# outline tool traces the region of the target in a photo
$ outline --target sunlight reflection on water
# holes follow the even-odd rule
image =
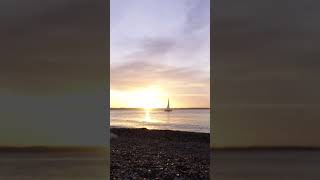
[[[110,115],[111,119],[111,126],[114,127],[144,128],[153,129],[158,129],[179,130],[183,131],[204,132],[208,133],[210,132],[209,128],[210,124],[210,110],[206,109],[187,109],[189,110],[183,109],[175,110],[171,112],[165,112],[160,109],[142,109],[140,110],[112,110]]]

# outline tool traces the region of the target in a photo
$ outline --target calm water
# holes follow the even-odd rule
[[[173,130],[187,131],[196,132],[201,132],[210,133],[210,109],[190,109],[186,110],[180,109],[174,110],[169,113],[159,109],[149,111],[143,110],[111,110],[111,115],[110,113],[111,121],[110,119],[111,126],[116,127],[142,128],[154,129]]]

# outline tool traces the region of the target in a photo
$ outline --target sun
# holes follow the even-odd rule
[[[168,95],[160,86],[150,86],[146,87],[142,87],[124,91],[116,90],[112,90],[110,91],[111,97],[110,101],[111,105],[111,107],[115,107],[136,108],[143,108],[147,110],[154,108],[162,108],[166,106],[167,99]]]
[[[128,99],[127,98],[128,106],[131,107],[142,108],[147,109],[158,108],[163,106],[163,98],[162,98],[164,93],[158,88],[156,87],[148,87],[146,88],[145,88],[130,92],[130,95]]]

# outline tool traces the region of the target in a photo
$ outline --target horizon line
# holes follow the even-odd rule
[[[110,110],[119,109],[146,109],[146,108],[140,107],[110,107]],[[173,109],[211,109],[211,107],[179,107],[181,108],[177,107],[179,108],[170,108]],[[148,108],[149,109],[167,109],[165,108]]]

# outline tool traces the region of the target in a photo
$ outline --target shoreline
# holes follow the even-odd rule
[[[210,133],[201,133],[181,131],[163,130],[151,130],[144,128],[111,128],[109,131],[117,136],[111,139],[111,179],[126,178],[134,178],[141,179],[145,178],[150,179],[158,179],[156,178],[169,179],[179,178],[186,179],[209,179],[210,155],[209,143],[210,143]]]
[[[112,129],[119,129],[134,130],[142,130],[157,131],[161,131],[159,132],[164,131],[172,132],[181,133],[189,133],[204,134],[210,135],[210,132],[206,132],[194,131],[188,131],[180,130],[164,129],[160,129],[144,128],[138,128],[132,127],[116,126],[110,126],[110,131],[111,133]]]

